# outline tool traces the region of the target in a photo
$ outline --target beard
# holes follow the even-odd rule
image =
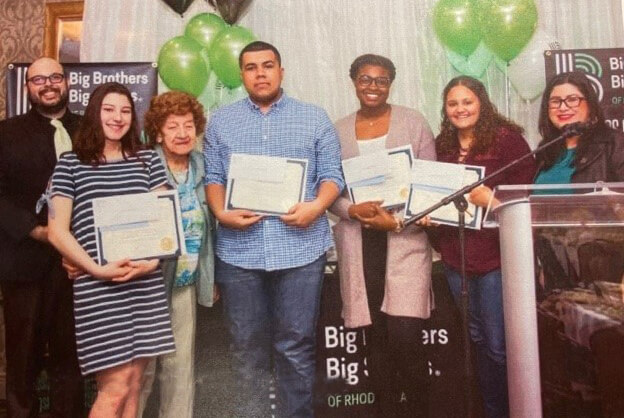
[[[28,98],[33,108],[42,114],[55,114],[66,108],[68,103],[68,89],[61,90],[61,88],[51,86],[46,88],[45,88],[36,93],[29,91]],[[59,94],[59,99],[54,103],[46,103],[41,100],[40,96],[51,91],[53,91]]]
[[[282,91],[279,87],[277,90],[260,95],[256,95],[251,92],[248,92],[249,98],[255,103],[264,105],[267,104],[271,104],[280,98]]]

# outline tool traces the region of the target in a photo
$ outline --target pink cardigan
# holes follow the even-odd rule
[[[426,234],[421,228],[412,225],[399,233],[388,231],[387,263],[384,299],[380,310],[389,315],[428,318],[433,305],[431,286],[431,249]],[[338,260],[342,301],[342,314],[346,327],[352,328],[370,325],[371,321],[364,279],[362,251],[362,240],[360,223],[349,218],[348,207],[352,204],[344,192],[330,208],[331,212],[339,217],[340,221],[333,227]],[[386,149],[411,144],[415,158],[431,160],[436,159],[433,135],[424,117],[415,110],[400,106],[392,105],[391,120],[386,142]],[[359,155],[359,151],[355,134],[355,113],[335,122],[340,139],[343,160]]]

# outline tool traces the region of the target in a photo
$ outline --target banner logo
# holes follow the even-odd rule
[[[589,54],[577,52],[573,53],[560,53],[554,52],[555,66],[555,70],[556,74],[571,72],[577,70],[584,72],[590,80],[594,89],[598,95],[599,101],[602,101],[604,96],[604,90],[599,80],[603,74],[602,66],[596,58]]]

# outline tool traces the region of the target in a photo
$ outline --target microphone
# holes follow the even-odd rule
[[[591,128],[594,124],[591,122],[573,122],[575,123],[568,124],[564,126],[561,135],[563,138],[567,138],[581,135]]]

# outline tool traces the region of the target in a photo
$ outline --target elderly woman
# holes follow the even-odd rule
[[[377,397],[377,417],[413,416],[427,416],[428,394],[428,371],[422,343],[422,330],[432,308],[431,293],[431,249],[425,232],[417,225],[402,229],[399,215],[382,208],[379,202],[352,203],[347,196],[340,196],[329,210],[341,219],[334,228],[338,258],[343,306],[342,314],[347,328],[366,327],[370,378]],[[423,116],[415,110],[386,103],[396,74],[395,67],[389,59],[378,55],[366,54],[355,59],[350,68],[350,74],[360,106],[359,110],[335,123],[340,139],[343,159],[409,144],[416,158],[434,160],[435,152],[432,133]],[[401,391],[406,393],[407,403],[398,404]]]
[[[490,418],[508,417],[506,359],[502,293],[501,266],[498,231],[490,229],[465,231],[465,254],[469,301],[469,324],[470,336],[476,347],[477,359],[477,370],[486,416]],[[484,85],[476,79],[466,76],[459,76],[450,81],[444,89],[441,130],[436,140],[436,149],[439,161],[484,166],[487,173],[491,173],[530,151],[522,133],[521,128],[498,113],[488,96]],[[461,255],[457,229],[449,226],[438,226],[438,243],[448,283],[455,300],[459,304],[461,289]],[[501,184],[529,184],[535,172],[535,163],[533,159],[527,159],[513,168],[489,181],[483,186],[472,190],[469,200],[473,203],[483,207],[487,206],[492,187]]]
[[[160,398],[159,417],[189,418],[193,416],[194,389],[195,385],[194,368],[196,318],[196,304],[211,307],[215,298],[213,244],[214,219],[206,204],[203,183],[203,161],[200,153],[195,150],[198,133],[203,132],[206,122],[202,106],[194,97],[182,92],[171,91],[152,98],[149,109],[145,115],[145,129],[149,142],[153,146],[165,165],[169,185],[178,191],[181,206],[183,227],[187,254],[176,259],[163,261],[162,268],[171,308],[171,319],[176,348],[176,352],[157,358],[160,365]],[[146,378],[141,397],[141,411],[151,391],[157,360],[151,362],[146,371]]]

